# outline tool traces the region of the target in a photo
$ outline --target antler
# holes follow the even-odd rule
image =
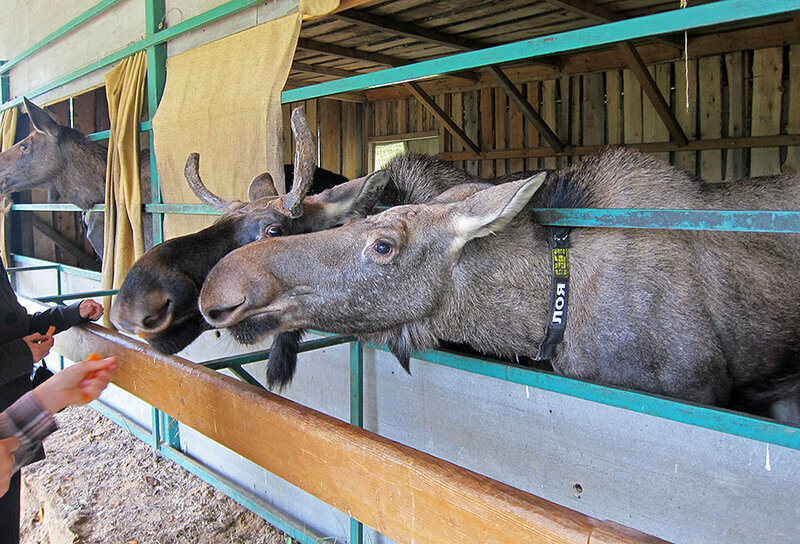
[[[296,141],[296,147],[294,171],[294,179],[291,191],[282,198],[282,207],[293,219],[302,216],[302,202],[311,186],[316,166],[316,148],[314,139],[304,115],[304,110],[302,106],[294,109],[291,116],[291,123],[292,131]]]
[[[199,153],[191,153],[187,159],[184,172],[188,185],[199,199],[208,205],[220,211],[224,211],[228,207],[229,202],[219,197],[206,188],[201,179],[199,173]]]

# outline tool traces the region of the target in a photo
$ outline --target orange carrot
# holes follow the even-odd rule
[[[46,336],[51,336],[55,333],[56,327],[51,325],[48,329],[46,333]]]
[[[101,360],[102,358],[98,353],[94,352],[87,357],[86,361],[92,361]],[[89,380],[93,379],[96,375],[98,371],[90,371],[85,376],[84,380]],[[91,396],[85,393],[84,393],[82,398],[84,403],[88,403],[91,399]]]

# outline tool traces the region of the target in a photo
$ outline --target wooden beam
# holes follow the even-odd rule
[[[471,51],[486,48],[495,45],[454,35],[442,33],[431,29],[371,14],[361,10],[351,10],[344,13],[332,14],[331,18],[351,23],[360,26],[411,38],[426,42],[430,42],[463,51]],[[559,62],[533,58],[530,62],[551,66],[560,66]]]
[[[33,227],[49,238],[61,249],[65,251],[74,257],[82,268],[93,270],[97,268],[97,263],[96,259],[88,255],[80,248],[35,214],[29,214],[31,218]]]
[[[688,144],[688,139],[666,101],[658,88],[649,71],[642,60],[635,47],[631,42],[627,41],[618,44],[618,48],[627,61],[628,67],[635,75],[642,87],[642,89],[649,98],[657,113],[664,123],[668,130],[672,140],[682,146]]]
[[[735,138],[723,138],[689,141],[687,145],[681,146],[674,142],[625,143],[626,147],[636,148],[645,153],[658,153],[678,151],[699,151],[729,149],[744,149],[768,147],[800,146],[800,134],[765,136]],[[607,148],[604,144],[593,146],[567,146],[560,154],[551,149],[545,148],[512,149],[481,152],[477,155],[477,160],[490,160],[524,158],[545,158],[559,156],[575,156],[586,155],[599,152]],[[450,161],[476,160],[476,155],[465,152],[445,152],[437,155],[441,160]]]
[[[509,97],[520,109],[526,118],[545,139],[548,143],[555,151],[560,152],[564,149],[564,144],[528,101],[527,99],[499,67],[491,64],[487,69],[495,79],[501,88],[505,90]]]
[[[464,132],[435,102],[416,82],[403,83],[417,99],[443,124],[444,128],[463,144],[467,149],[471,150],[474,154],[478,154],[480,149]]]
[[[412,64],[417,61],[414,61],[367,51],[339,46],[304,38],[299,38],[297,46],[298,48],[325,54],[380,64],[394,67]],[[470,71],[462,71],[445,74],[450,77],[455,77],[468,80],[472,82],[479,81],[480,77],[477,73]]]
[[[321,413],[264,390],[174,356],[163,356],[142,342],[93,324],[76,326],[56,336],[54,349],[74,361],[85,359],[92,352],[119,358],[114,384],[215,441],[399,543],[491,542],[506,544],[525,542],[548,542],[564,544],[594,544],[614,542],[653,544],[664,542],[612,522],[597,520]],[[44,305],[24,299],[20,301],[31,311],[44,309]]]
[[[586,0],[544,0],[546,3],[600,23],[612,22],[617,21],[623,18],[613,11]]]
[[[292,70],[303,72],[323,75],[341,78],[359,75],[361,72],[347,70],[336,68],[310,64],[294,61],[291,66]]]

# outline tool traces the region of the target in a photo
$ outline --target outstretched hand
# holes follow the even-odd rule
[[[48,411],[53,414],[68,406],[75,404],[84,404],[96,399],[109,383],[117,366],[117,357],[110,357],[99,360],[89,360],[74,364],[57,373],[35,388],[33,392],[37,400]]]

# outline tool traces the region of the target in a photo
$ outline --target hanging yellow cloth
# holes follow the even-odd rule
[[[113,289],[120,286],[129,268],[144,251],[144,240],[142,228],[141,182],[139,164],[139,126],[144,95],[146,75],[146,55],[143,51],[124,60],[105,76],[110,122],[110,128],[106,180],[103,265],[102,270],[102,290]],[[105,314],[104,325],[111,326],[107,318],[110,309],[111,297],[104,297]]]
[[[4,110],[0,115],[0,152],[7,150],[14,145],[18,115],[18,109],[15,107]],[[10,266],[9,256],[6,243],[6,218],[12,203],[10,199],[4,197],[0,205],[0,253],[7,266]]]
[[[303,16],[307,13],[318,14],[329,12],[338,6],[338,0],[312,0],[301,4],[301,11],[257,26],[167,59],[167,79],[164,94],[153,121],[155,153],[164,202],[198,204],[198,200],[186,184],[183,172],[187,156],[194,151],[200,153],[200,174],[206,186],[220,198],[246,200],[250,179],[265,171],[271,172],[279,189],[283,173],[281,93],[290,70]],[[165,239],[198,231],[212,223],[216,216],[166,214],[164,222]]]

